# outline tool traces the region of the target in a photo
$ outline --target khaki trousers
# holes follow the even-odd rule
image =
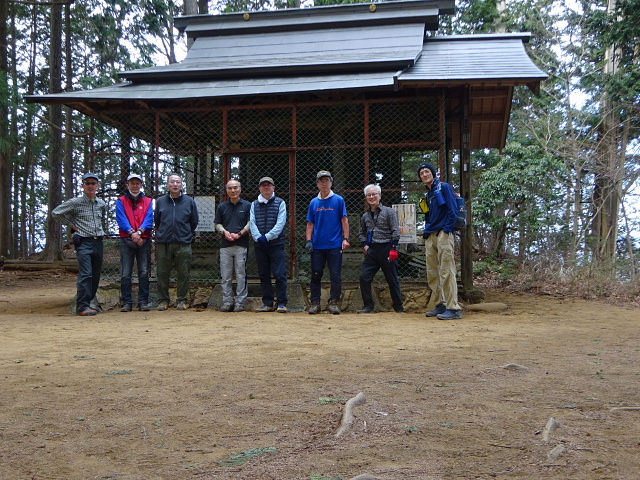
[[[427,270],[427,280],[431,293],[430,299],[427,308],[428,311],[432,311],[439,305],[444,305],[447,309],[454,310],[461,310],[461,306],[458,303],[458,296],[456,276],[456,269],[454,253],[455,237],[453,233],[448,234],[443,231],[431,233],[425,241],[425,250]]]

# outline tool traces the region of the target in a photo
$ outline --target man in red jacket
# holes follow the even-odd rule
[[[132,276],[134,260],[137,262],[138,281],[139,285],[138,298],[138,309],[142,311],[149,311],[149,272],[151,245],[151,235],[154,215],[152,199],[142,192],[143,180],[139,174],[130,174],[126,186],[128,191],[116,201],[116,218],[119,226],[121,262],[121,292],[122,312],[130,312],[133,308],[132,285]]]

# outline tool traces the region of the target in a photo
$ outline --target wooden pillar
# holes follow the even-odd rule
[[[471,184],[470,179],[471,157],[471,130],[469,117],[470,115],[470,87],[466,85],[461,89],[460,102],[460,137],[460,193],[465,200],[467,209],[467,224],[463,232],[461,246],[461,277],[463,289],[467,291],[473,290],[472,230],[471,205]]]

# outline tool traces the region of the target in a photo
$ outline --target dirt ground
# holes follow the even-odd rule
[[[88,319],[69,314],[69,304],[75,292],[75,277],[60,273],[35,274],[0,272],[0,479],[30,479],[175,479],[344,480],[366,474],[377,479],[638,479],[640,475],[640,408],[640,376],[640,312],[633,308],[592,301],[488,292],[488,300],[505,302],[510,309],[496,313],[465,312],[463,320],[444,322],[417,314],[333,315],[229,313],[201,310],[134,313],[107,312]],[[355,422],[343,435],[336,439],[346,401],[363,391],[367,402],[354,408]],[[554,432],[544,431],[551,416],[560,424]],[[514,363],[526,369],[501,368]]]

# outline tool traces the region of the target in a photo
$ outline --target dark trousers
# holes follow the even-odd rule
[[[311,269],[312,271],[310,285],[310,300],[312,304],[320,303],[321,297],[321,283],[325,266],[328,266],[330,278],[330,296],[329,301],[339,301],[342,293],[342,279],[341,275],[342,265],[342,248],[334,248],[332,249],[314,249],[311,254]]]
[[[371,244],[366,255],[361,269],[360,278],[360,286],[364,307],[374,309],[374,300],[372,292],[372,281],[377,272],[381,269],[389,286],[391,296],[394,310],[401,310],[403,307],[402,295],[397,270],[397,261],[392,262],[388,260],[391,243],[383,244]]]
[[[95,296],[99,285],[102,264],[103,262],[103,240],[90,237],[82,237],[79,244],[76,247],[76,252],[79,270],[77,280],[77,311],[79,312],[89,307],[92,300]]]
[[[143,238],[144,242],[141,246],[137,244],[129,238],[120,238],[121,268],[121,295],[123,304],[133,304],[132,287],[132,279],[134,260],[137,264],[138,287],[138,305],[148,304],[149,300],[149,271],[151,247],[151,240],[148,238]]]
[[[188,301],[190,286],[190,271],[192,251],[190,244],[172,243],[157,243],[157,279],[158,301],[170,303],[170,298],[169,289],[171,273],[174,267],[176,271],[177,289],[176,303]]]
[[[264,248],[259,243],[255,243],[255,253],[261,287],[263,305],[274,306],[275,303],[273,287],[271,281],[271,276],[275,277],[275,284],[276,288],[275,293],[277,297],[277,304],[286,306],[288,302],[287,291],[287,271],[284,245],[275,245]]]

